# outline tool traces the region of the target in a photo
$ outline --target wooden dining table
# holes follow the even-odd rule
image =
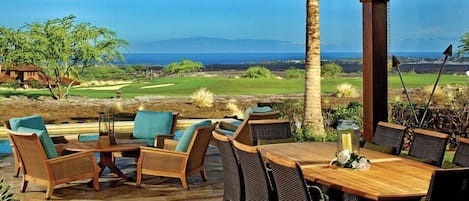
[[[309,142],[310,143],[288,143],[265,145],[257,146],[262,154],[271,154],[285,159],[299,162],[306,180],[313,182],[364,198],[372,200],[396,200],[415,199],[425,196],[427,192],[432,174],[437,167],[411,160],[388,154],[366,149],[360,149],[360,154],[370,160],[371,166],[369,170],[357,170],[328,165],[334,157],[337,149],[335,143],[331,143]]]

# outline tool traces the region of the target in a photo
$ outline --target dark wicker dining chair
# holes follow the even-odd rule
[[[407,130],[406,126],[385,122],[380,121],[377,126],[373,137],[373,144],[381,146],[387,146],[391,147],[390,154],[397,155],[399,155],[401,152],[404,139],[404,136]]]
[[[276,194],[273,189],[273,185],[269,175],[265,167],[265,165],[261,155],[257,148],[237,141],[233,141],[234,148],[240,162],[241,167],[243,175],[245,191],[245,200],[276,200]]]
[[[232,142],[229,137],[221,134],[213,133],[213,139],[215,142],[221,155],[222,164],[224,177],[223,176],[224,184],[224,191],[223,200],[228,201],[238,201],[245,200],[244,185],[242,170],[236,155],[233,147]]]
[[[263,156],[268,160],[272,173],[276,191],[277,195],[279,201],[321,201],[326,200],[326,197],[318,186],[310,186],[306,184],[302,171],[299,164],[295,161],[290,160],[286,160],[275,156],[267,152]]]
[[[458,144],[456,149],[452,163],[463,167],[469,167],[469,139],[460,137],[458,140]]]
[[[469,168],[457,168],[455,169],[437,169],[433,174],[430,183],[428,191],[426,197],[422,200],[429,201],[465,201],[469,200]]]
[[[411,158],[423,162],[428,163],[435,166],[441,167],[446,148],[447,143],[449,138],[449,135],[439,132],[422,129],[413,129],[413,133],[414,137],[408,154]]]
[[[291,132],[290,121],[286,120],[274,119],[264,119],[262,120],[249,120],[248,122],[251,135],[251,145],[255,146],[256,145],[279,143],[294,142]]]

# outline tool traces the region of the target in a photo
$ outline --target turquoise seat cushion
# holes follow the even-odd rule
[[[246,118],[250,115],[249,114],[253,113],[257,113],[272,112],[273,111],[271,107],[267,106],[262,106],[264,107],[250,107],[245,110],[244,118]]]
[[[392,154],[394,153],[395,149],[394,147],[385,145],[378,145],[370,142],[366,142],[363,147],[363,148],[368,149],[385,153]]]
[[[241,124],[242,123],[237,123],[239,122],[243,122],[241,121],[231,122],[221,121],[218,126],[219,126],[220,129],[227,130],[235,132]]]
[[[175,149],[175,151],[182,152],[186,152],[192,140],[192,138],[197,128],[202,127],[210,126],[212,124],[211,120],[204,120],[200,122],[199,122],[188,127],[184,132],[179,140],[177,145]]]
[[[19,132],[26,133],[36,133],[38,136],[44,150],[46,154],[49,159],[53,158],[58,157],[58,154],[56,149],[54,145],[52,140],[48,134],[46,130],[37,129],[25,127],[20,127],[16,130]]]
[[[226,135],[230,136],[234,136],[234,133],[236,132],[232,131],[223,129],[217,129],[216,132]]]
[[[46,130],[45,124],[43,118],[39,115],[32,115],[34,116],[21,117],[17,118],[13,118],[9,119],[10,126],[12,131],[18,131],[18,128],[21,127],[31,128],[33,129]]]
[[[138,111],[135,118],[134,122],[133,137],[135,138],[153,141],[156,135],[166,135],[171,134],[172,129],[173,117],[172,112],[164,112],[142,111]],[[153,146],[153,143],[149,143],[149,145]]]

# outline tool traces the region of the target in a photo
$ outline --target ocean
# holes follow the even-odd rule
[[[119,62],[116,64],[132,64],[155,65],[163,66],[173,62],[177,62],[183,59],[189,59],[194,61],[201,62],[205,65],[222,64],[252,64],[269,62],[290,61],[295,61],[304,60],[305,56],[305,52],[289,52],[281,53],[275,52],[277,53],[124,53],[125,61],[123,62]],[[321,54],[321,60],[327,60],[348,59],[355,58],[362,58],[362,52],[326,52]],[[443,58],[442,54],[437,52],[401,52],[399,53],[393,53],[392,55],[416,58]]]

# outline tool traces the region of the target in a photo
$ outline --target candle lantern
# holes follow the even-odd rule
[[[116,143],[115,133],[114,126],[114,115],[110,113],[99,113],[98,121],[99,123],[98,128],[99,126],[99,135],[100,141],[107,141],[107,138],[110,145],[115,145]]]
[[[359,154],[360,144],[360,128],[355,123],[353,120],[339,120],[339,123],[336,129],[337,131],[337,151],[340,152],[346,150],[350,151],[348,152],[350,153],[354,153]]]

